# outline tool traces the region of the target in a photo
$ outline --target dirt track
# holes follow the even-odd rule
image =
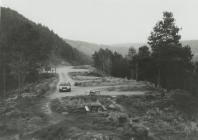
[[[112,96],[123,95],[131,96],[129,95],[142,95],[146,92],[144,91],[119,91],[113,90],[115,91],[110,91],[106,90],[109,88],[130,86],[122,84],[124,85],[104,86],[90,86],[84,87],[74,86],[75,82],[79,82],[74,80],[69,76],[70,71],[71,72],[83,72],[90,71],[87,69],[74,69],[73,66],[65,66],[63,67],[59,67],[57,68],[57,72],[59,76],[59,81],[56,88],[55,92],[50,91],[48,92],[52,92],[51,94],[44,99],[41,103],[41,110],[47,115],[51,118],[50,121],[53,124],[55,124],[61,121],[62,121],[62,115],[54,113],[51,109],[50,105],[51,103],[54,99],[58,99],[61,100],[61,98],[69,96],[73,96],[88,95],[90,90],[99,90],[101,91],[101,95],[108,95]],[[71,83],[72,87],[72,91],[70,92],[64,92],[60,93],[58,90],[58,86],[60,82],[66,82],[64,81],[68,81]],[[134,84],[139,84],[137,85],[141,84],[134,81]]]
[[[117,96],[115,95],[137,95],[144,94],[144,92],[142,91],[105,91],[106,88],[117,87],[118,87],[118,85],[110,86],[96,86],[84,87],[80,87],[74,86],[74,83],[79,81],[75,81],[69,76],[69,72],[83,72],[90,71],[87,69],[73,69],[73,67],[71,66],[63,66],[65,67],[61,67],[57,68],[57,72],[59,76],[59,84],[60,82],[69,81],[72,85],[72,91],[70,92],[63,93],[59,93],[58,90],[54,93],[49,97],[52,99],[59,98],[67,96],[71,96],[86,95],[88,94],[90,90],[94,90],[95,89],[103,91],[100,93],[103,95]],[[129,86],[127,85],[121,85],[122,87],[125,86]],[[57,86],[57,90],[58,88],[58,84]]]

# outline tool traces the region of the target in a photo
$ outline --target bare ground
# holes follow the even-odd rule
[[[70,74],[68,73],[74,72],[72,73],[87,72],[90,70],[88,69],[78,69],[71,67],[73,66],[68,66],[66,67],[62,67],[58,68],[57,72],[58,72],[60,78],[60,82],[65,81],[70,81],[68,82],[72,83],[72,92],[70,93],[61,94],[57,91],[53,94],[51,96],[52,99],[59,98],[67,96],[73,96],[86,95],[88,94],[90,90],[100,90],[102,95],[108,95],[112,96],[123,95],[135,95],[144,94],[149,89],[142,90],[145,89],[141,87],[145,86],[143,87],[149,87],[143,82],[137,82],[134,80],[128,80],[119,78],[107,77],[106,78],[98,77],[91,76],[91,81],[86,79],[86,78],[81,77],[81,79],[71,78]],[[120,86],[120,88],[124,87],[128,87],[132,89],[130,90],[117,90]],[[83,86],[75,86],[74,87],[75,83],[81,83],[87,83]],[[110,90],[108,89],[112,88],[111,89],[115,88],[115,90]],[[90,76],[86,76],[89,78],[90,78]],[[137,89],[138,86],[139,89]],[[136,90],[132,90],[135,89],[136,88]]]
[[[149,83],[110,77],[102,77],[99,75],[90,74],[90,70],[94,70],[90,66],[76,67],[69,66],[65,67],[59,67],[57,70],[59,76],[59,80],[53,79],[41,82],[41,84],[32,85],[33,89],[37,89],[30,92],[31,93],[37,93],[36,96],[30,96],[35,94],[24,94],[24,98],[19,104],[14,97],[7,103],[1,101],[1,106],[7,106],[6,111],[1,109],[0,132],[0,140],[132,140],[197,140],[198,134],[197,117],[198,99],[189,95],[189,93],[179,90],[167,93],[162,97],[160,92],[154,88]],[[59,93],[57,89],[58,83],[63,81],[68,81],[72,83],[72,91],[65,93]],[[85,106],[98,105],[106,108],[107,109],[102,111],[97,109],[93,112],[85,112]],[[88,96],[89,90],[101,90],[101,96]],[[42,90],[43,94],[39,94]]]

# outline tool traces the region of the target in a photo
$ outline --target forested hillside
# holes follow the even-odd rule
[[[142,44],[133,43],[128,46],[128,43],[127,46],[123,44],[122,46],[122,44],[116,45],[110,45],[98,44],[81,41],[78,41],[65,39],[65,41],[73,47],[81,51],[90,56],[91,56],[95,53],[93,52],[99,51],[100,47],[102,49],[108,49],[112,51],[115,51],[119,53],[124,56],[127,55],[129,47],[134,47],[134,48],[138,49]]]
[[[64,61],[68,62],[72,64],[86,64],[90,62],[90,59],[85,55],[69,45],[61,38],[56,34],[43,25],[34,23],[21,15],[15,11],[7,8],[2,8],[1,26],[0,47],[1,51],[0,60],[0,89],[6,89],[15,88],[18,83],[32,82],[38,80],[38,75],[40,68],[49,64],[57,64],[61,62],[59,61]]]
[[[114,52],[115,51],[122,55],[122,56],[126,56],[128,53],[129,48],[133,47],[137,51],[142,46],[147,45],[149,44],[143,43],[129,43],[121,44],[105,45],[90,43],[82,41],[77,41],[65,39],[66,42],[73,47],[81,51],[90,56],[94,54],[94,52],[99,51],[100,47],[102,49],[108,49]],[[193,57],[193,61],[198,61],[198,40],[184,40],[180,42],[183,44],[181,45],[189,45],[191,48],[192,52],[194,56]]]
[[[196,52],[196,45],[191,47],[186,44],[194,44],[190,42],[184,42],[186,43],[180,41],[181,36],[179,34],[180,29],[176,26],[174,18],[172,12],[163,12],[163,19],[158,22],[153,29],[153,30],[148,38],[148,42],[149,46],[141,46],[137,52],[135,48],[130,48],[127,57],[125,58],[115,52],[114,53],[107,49],[105,50],[101,49],[93,55],[94,62],[94,66],[101,71],[110,75],[118,77],[125,77],[132,78],[137,80],[148,81],[153,82],[156,86],[165,88],[169,90],[172,89],[183,89],[191,91],[193,93],[197,93],[198,89],[197,87],[198,75],[198,63],[193,62],[193,51]]]

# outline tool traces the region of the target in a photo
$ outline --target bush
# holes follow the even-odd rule
[[[53,77],[57,76],[57,74],[51,73],[43,73],[39,75],[40,80],[48,79]]]

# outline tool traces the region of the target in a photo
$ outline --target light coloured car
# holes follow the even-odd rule
[[[69,82],[61,82],[59,85],[59,92],[71,92],[71,83]]]

